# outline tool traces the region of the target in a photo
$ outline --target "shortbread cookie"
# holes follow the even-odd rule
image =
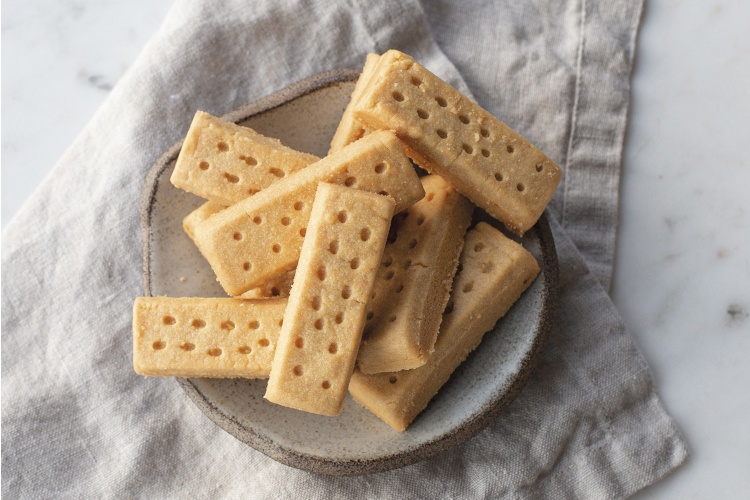
[[[403,53],[391,49],[381,57],[366,89],[355,105],[354,114],[356,119],[372,129],[392,129],[404,142],[408,155],[429,172],[440,175],[475,203],[516,233],[522,234],[534,225],[551,198],[562,176],[560,168],[540,151],[506,125]]]
[[[364,138],[215,215],[196,227],[196,240],[201,251],[211,265],[224,289],[229,295],[236,296],[296,267],[316,189],[319,182],[333,183],[390,196],[396,201],[396,210],[401,211],[424,197],[424,190],[409,160],[405,155],[400,142],[391,131],[379,131]]]
[[[244,300],[228,298],[188,298],[140,297],[135,300],[133,311],[133,362],[135,371],[142,375],[192,377],[238,378],[266,378],[269,374],[286,305],[287,299]]]
[[[394,218],[371,299],[368,304],[367,320],[358,357],[358,369],[364,373],[389,372],[415,368],[424,364],[433,350],[443,311],[447,303],[464,240],[464,235],[471,220],[473,205],[440,177],[431,175],[421,178],[426,194],[425,198]]]
[[[320,183],[309,220],[308,233],[304,241],[296,277],[290,295],[265,397],[274,403],[318,414],[334,416],[340,413],[355,362],[365,319],[365,306],[370,295],[387,236],[395,204],[392,198],[331,184]]]
[[[239,296],[239,298],[251,299],[275,297],[288,297],[291,286],[294,276],[294,270],[293,270],[269,280],[261,286],[251,289]],[[183,228],[187,235],[195,242],[195,227],[199,224],[213,215],[226,208],[225,206],[218,204],[214,202],[208,201],[196,209],[183,219]]]
[[[296,151],[281,144],[278,140],[266,137],[246,127],[242,127],[198,111],[195,116],[184,142],[170,180],[175,186],[219,204],[228,206],[238,202],[279,180],[317,161],[318,157]]]
[[[295,270],[291,270],[281,275],[270,279],[265,283],[259,287],[253,288],[242,294],[240,297],[250,299],[257,298],[288,297],[291,289],[295,274]]]
[[[426,364],[413,370],[367,375],[355,369],[349,388],[352,395],[360,403],[398,431],[403,431],[426,406],[458,366],[479,344],[483,336],[508,310],[538,274],[540,269],[534,257],[520,245],[485,223],[481,223],[468,233],[461,258],[462,269],[456,277],[450,301],[445,311],[435,350]]]
[[[193,240],[195,240],[195,227],[199,224],[207,219],[211,216],[225,209],[226,206],[212,201],[208,201],[203,204],[186,216],[183,220],[183,229],[188,236]]]
[[[353,111],[355,104],[363,92],[368,83],[380,56],[376,54],[368,54],[365,64],[351,96],[350,101],[345,110],[330,145],[329,154],[337,151],[349,144],[361,138],[369,131],[360,123],[355,120],[353,115]]]

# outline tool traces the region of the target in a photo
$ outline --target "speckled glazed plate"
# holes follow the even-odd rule
[[[523,245],[534,254],[542,267],[542,273],[506,316],[502,318],[406,432],[400,434],[348,397],[339,417],[318,416],[275,405],[263,399],[266,380],[177,379],[191,399],[212,421],[243,442],[284,464],[319,473],[339,475],[353,475],[384,471],[420,461],[459,444],[476,434],[490,423],[519,393],[536,363],[550,326],[556,297],[557,263],[553,239],[545,218],[523,237]],[[145,296],[225,296],[211,269],[182,230],[182,218],[204,201],[172,186],[169,181],[181,143],[166,152],[151,170],[145,184],[142,201]],[[329,143],[354,86],[358,73],[346,70],[319,74],[225,116],[229,120],[248,126],[263,134],[277,138],[290,147],[322,157],[326,154]]]

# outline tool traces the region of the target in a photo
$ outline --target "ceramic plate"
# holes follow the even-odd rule
[[[420,461],[463,442],[488,425],[521,390],[540,353],[550,326],[556,294],[557,264],[554,244],[546,218],[540,221],[523,239],[523,245],[534,254],[542,268],[542,273],[506,316],[502,318],[406,432],[400,434],[348,397],[340,417],[318,416],[275,405],[264,400],[266,380],[177,379],[194,403],[213,421],[238,439],[282,463],[317,473],[351,475],[384,471]],[[211,269],[182,230],[182,218],[203,203],[202,199],[173,187],[169,181],[180,146],[176,144],[151,169],[145,184],[141,209],[144,238],[144,268],[145,296],[225,296]],[[289,147],[323,157],[354,86],[358,73],[347,70],[320,74],[229,114],[225,118],[280,140]]]

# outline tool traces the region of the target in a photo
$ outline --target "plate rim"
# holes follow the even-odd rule
[[[459,426],[434,439],[398,453],[371,459],[331,459],[312,455],[287,448],[245,426],[214,404],[187,378],[176,378],[177,382],[191,400],[211,421],[240,441],[282,464],[315,473],[338,476],[354,476],[388,471],[426,460],[468,440],[492,423],[505,408],[512,403],[525,386],[538,361],[546,344],[556,310],[559,274],[557,253],[546,210],[529,232],[535,232],[540,244],[543,285],[540,321],[530,348],[520,362],[520,368],[510,380],[508,389],[500,394],[493,394],[484,409]],[[237,123],[271,110],[305,95],[329,86],[356,81],[361,71],[350,69],[337,69],[316,74],[292,84],[274,93],[225,114],[222,118]],[[140,209],[140,222],[143,241],[143,279],[145,296],[152,296],[150,250],[152,213],[161,175],[171,162],[177,158],[184,141],[179,141],[164,152],[148,171],[141,194]]]

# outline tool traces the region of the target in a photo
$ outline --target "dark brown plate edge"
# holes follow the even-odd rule
[[[532,229],[539,240],[542,257],[542,306],[540,323],[530,349],[521,361],[520,368],[515,377],[490,400],[485,409],[456,429],[416,448],[382,458],[363,460],[334,460],[301,453],[288,449],[244,426],[231,416],[226,414],[205,397],[189,379],[178,377],[177,381],[189,397],[208,418],[235,438],[281,463],[296,468],[319,474],[342,476],[351,476],[383,472],[423,461],[464,442],[477,434],[495,420],[502,411],[514,401],[525,385],[538,362],[547,340],[557,306],[558,276],[558,263],[554,240],[545,212]],[[222,118],[236,123],[285,104],[290,101],[323,88],[341,83],[356,81],[359,75],[358,70],[340,69],[314,75],[227,114]],[[143,275],[145,296],[151,296],[150,259],[151,217],[160,177],[164,170],[178,155],[183,143],[179,141],[165,152],[149,170],[142,191],[140,206],[141,229],[143,238]]]

